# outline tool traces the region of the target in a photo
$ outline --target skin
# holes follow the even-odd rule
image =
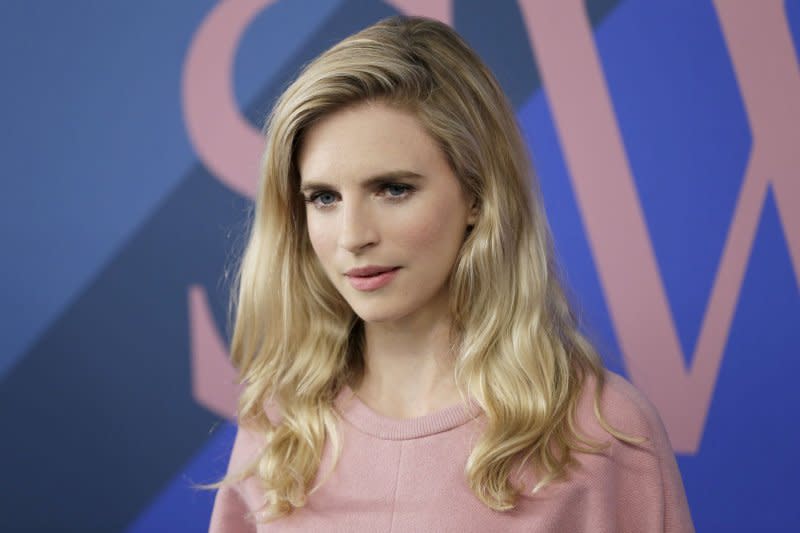
[[[331,113],[308,130],[298,157],[302,193],[305,198],[309,240],[326,274],[365,325],[365,374],[355,393],[375,411],[398,419],[424,415],[460,402],[452,375],[453,354],[448,353],[451,322],[448,312],[448,279],[469,226],[475,223],[477,213],[439,147],[413,114],[378,102],[366,102]],[[371,292],[354,289],[345,273],[352,268],[370,265],[400,267],[391,283]],[[368,179],[397,173],[376,183]]]

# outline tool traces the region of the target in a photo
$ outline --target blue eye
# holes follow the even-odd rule
[[[389,198],[402,198],[408,195],[413,187],[405,184],[400,184],[394,183],[392,184],[386,184],[383,188],[388,194]]]
[[[334,202],[336,200],[335,199],[333,195],[329,193],[321,193],[315,197],[315,200],[320,200],[323,205],[327,205]],[[326,201],[325,198],[329,198],[329,201]]]
[[[317,207],[323,208],[328,207],[334,204],[336,200],[336,196],[332,192],[326,191],[322,191],[314,193],[304,200],[308,203],[313,204]]]

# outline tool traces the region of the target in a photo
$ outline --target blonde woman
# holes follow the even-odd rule
[[[513,112],[492,74],[452,28],[429,19],[395,17],[378,23],[342,41],[309,64],[278,100],[267,122],[267,143],[252,228],[239,271],[231,354],[245,388],[240,400],[237,433],[226,478],[220,482],[211,521],[211,531],[507,531],[680,532],[693,530],[681,478],[662,423],[653,407],[627,381],[606,371],[591,344],[582,336],[561,286],[543,206]]]

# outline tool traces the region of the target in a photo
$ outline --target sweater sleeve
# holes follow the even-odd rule
[[[632,448],[627,448],[632,457],[637,456],[642,464],[649,463],[654,465],[649,471],[653,472],[654,479],[639,481],[652,485],[654,499],[648,500],[659,509],[653,509],[649,512],[643,508],[644,513],[652,518],[659,516],[664,522],[660,524],[651,524],[653,531],[662,531],[666,533],[694,533],[694,528],[680,472],[667,432],[655,407],[642,393],[621,377],[613,374],[608,374],[608,383],[617,394],[626,399],[615,403],[619,406],[627,404],[626,408],[621,409],[617,414],[625,414],[629,424],[635,420],[630,426],[630,432],[635,435],[645,436],[647,440],[641,452],[634,452]],[[618,419],[619,427],[624,428],[626,424],[624,419]],[[645,491],[645,487],[640,485],[640,490]]]
[[[664,524],[663,528],[665,533],[693,533],[695,530],[693,525],[681,476],[673,450],[664,426],[654,407],[650,406],[652,413],[650,418],[651,430],[651,438],[654,452],[658,459],[663,491],[664,519]]]
[[[256,527],[252,519],[249,515],[250,511],[242,491],[242,482],[223,485],[216,494],[209,527],[209,533],[247,533],[256,531]],[[243,468],[252,456],[251,439],[242,428],[238,428],[235,438],[228,467],[228,473],[237,472]]]

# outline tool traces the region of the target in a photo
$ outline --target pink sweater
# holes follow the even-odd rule
[[[535,495],[521,495],[513,512],[495,512],[478,500],[466,484],[464,468],[471,446],[481,429],[482,414],[465,406],[453,406],[419,418],[402,420],[387,418],[371,410],[346,388],[335,401],[342,418],[343,449],[339,464],[327,480],[308,500],[306,506],[276,521],[256,526],[244,515],[260,506],[263,493],[256,479],[250,477],[237,485],[218,490],[210,525],[211,532],[280,531],[402,532],[417,531],[446,532],[633,532],[694,532],[680,474],[661,420],[653,406],[631,384],[609,371],[601,406],[608,422],[624,432],[649,438],[642,447],[629,446],[612,438],[597,424],[592,407],[593,380],[588,382],[578,406],[578,423],[586,435],[612,444],[602,455],[576,454],[580,466],[572,470],[567,480],[549,485]],[[229,469],[238,470],[259,450],[260,439],[240,427],[232,452]],[[326,445],[318,477],[329,470],[332,450]]]

